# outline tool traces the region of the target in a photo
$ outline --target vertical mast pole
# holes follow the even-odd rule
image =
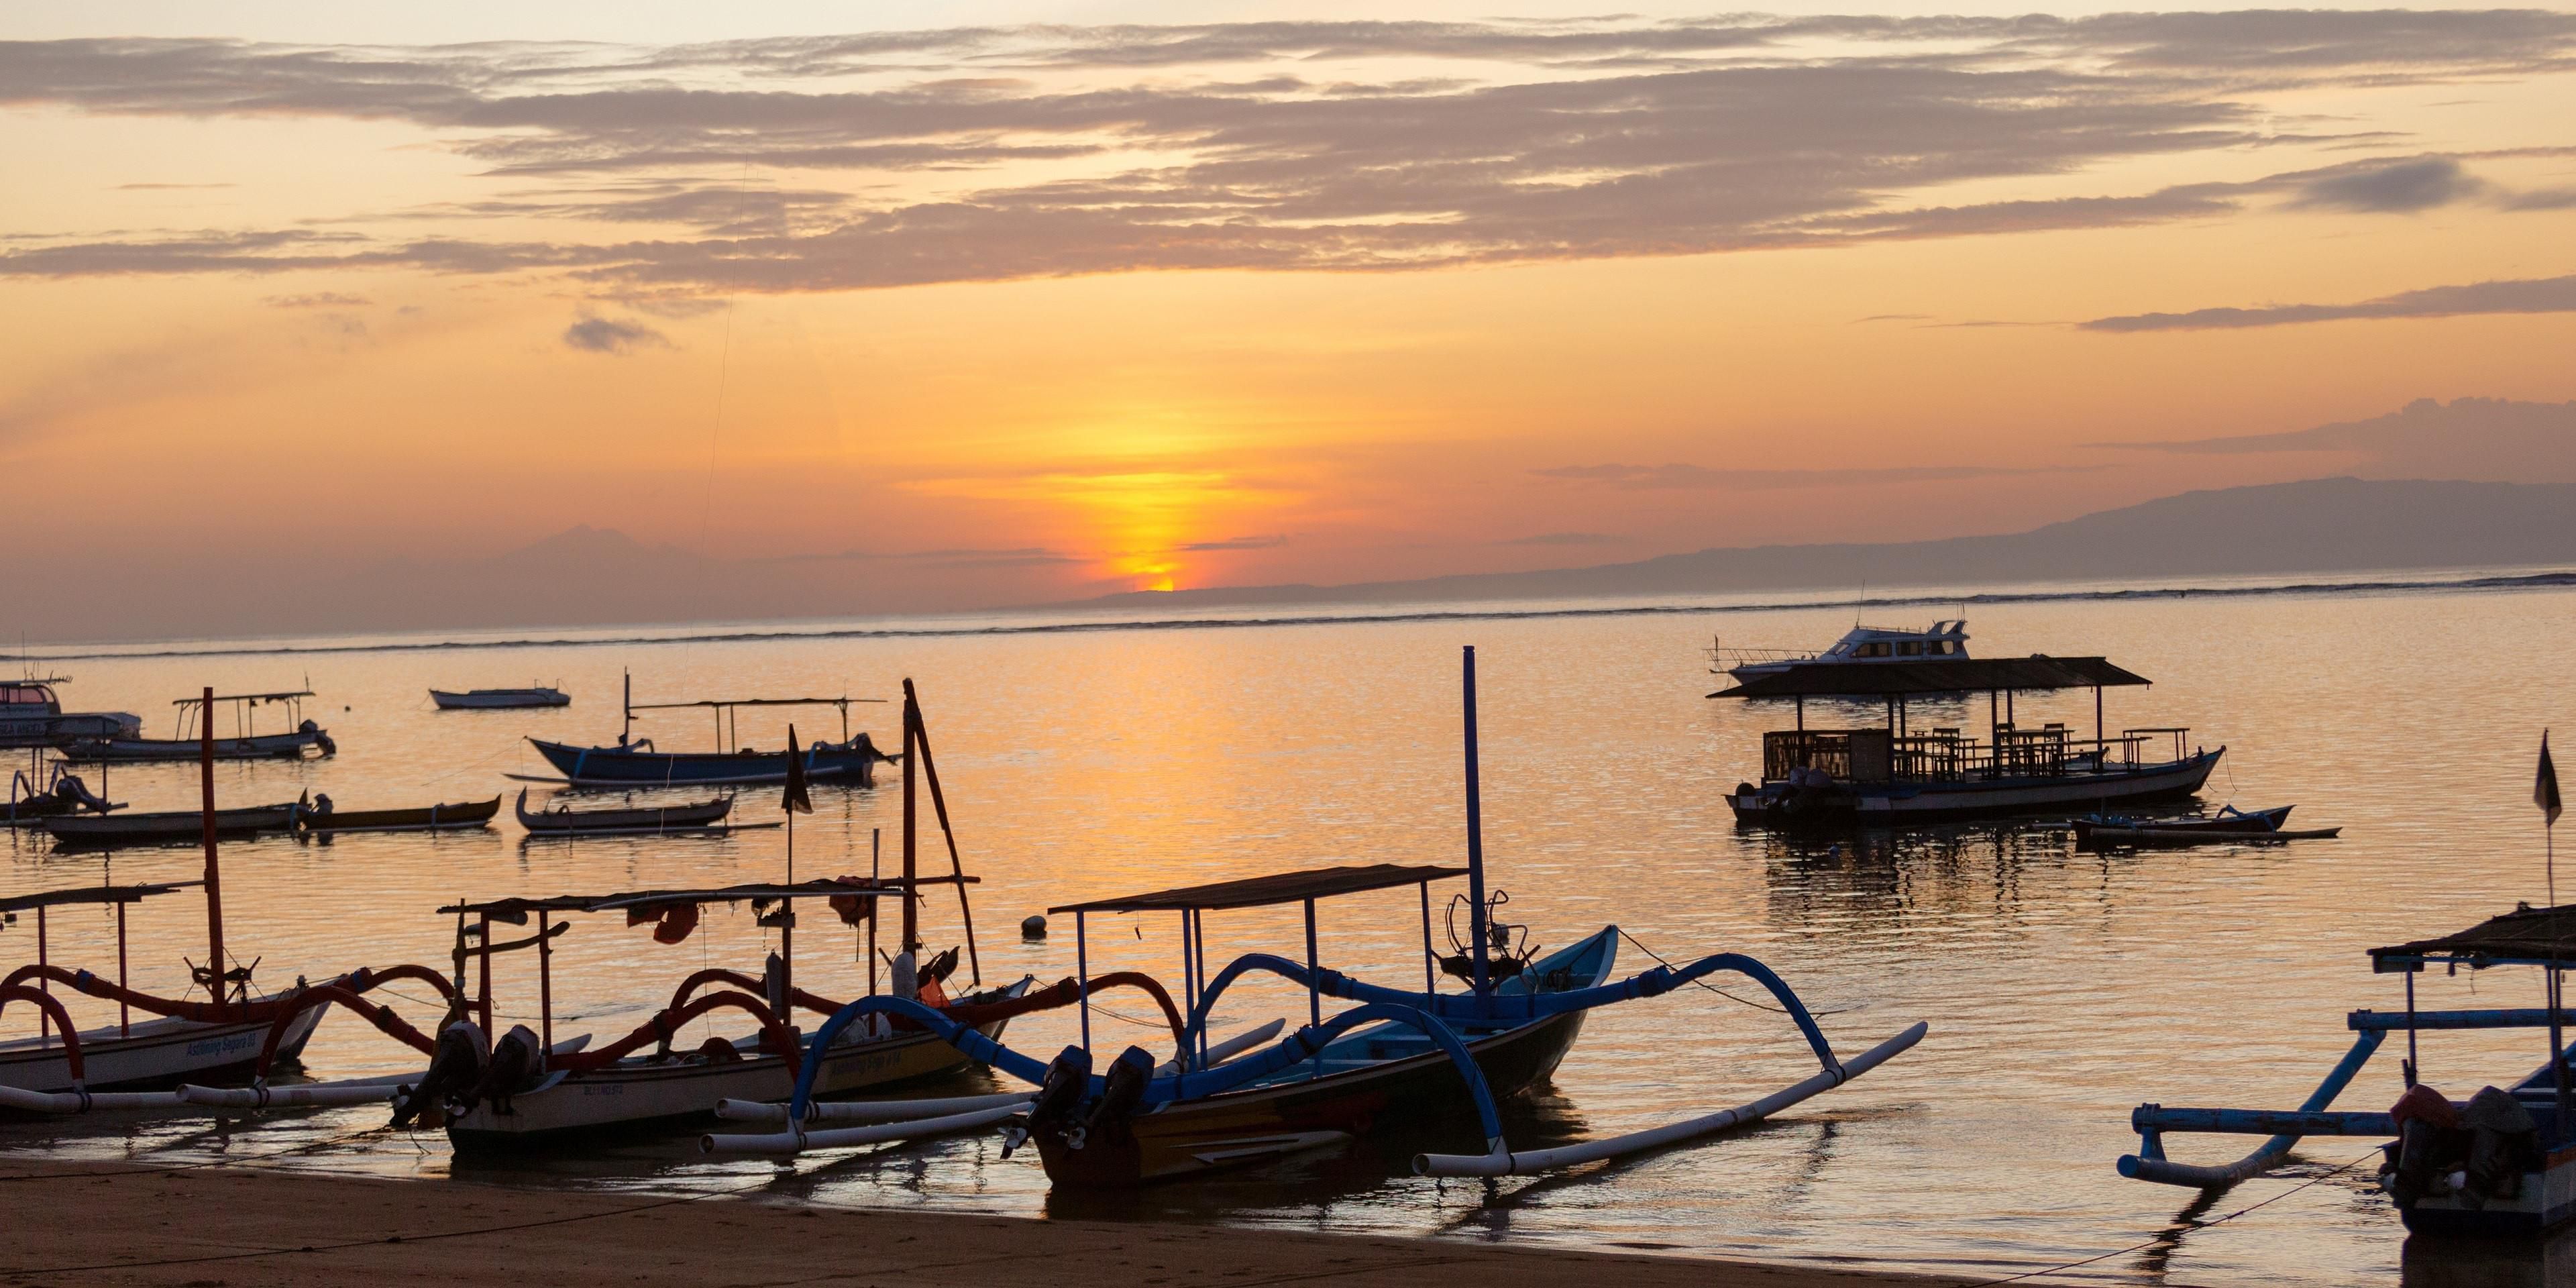
[[[221,1019],[229,1003],[226,975],[213,764],[212,687],[203,689],[203,717],[200,721],[202,839],[204,858],[203,882],[207,901],[209,940],[209,989],[214,1007],[214,1018]]]
[[[917,704],[908,680],[905,685],[903,748],[902,874],[904,885],[899,953],[916,951],[917,943],[917,901],[914,897],[917,859],[917,771],[919,732],[919,716]]]
[[[1474,645],[1463,648],[1464,755],[1467,838],[1471,908],[1472,958],[1472,986],[1479,997],[1489,991],[1487,914],[1482,845],[1475,661]]]
[[[632,706],[631,695],[631,671],[622,671],[622,720],[620,746],[625,746],[631,739]]]

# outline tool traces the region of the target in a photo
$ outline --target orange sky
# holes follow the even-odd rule
[[[1163,7],[978,8],[973,29],[841,33],[805,8],[733,30],[579,10],[547,32],[496,14],[379,30],[291,5],[246,5],[196,15],[146,6],[121,29],[0,22],[0,75],[0,451],[21,551],[69,549],[113,592],[118,569],[223,551],[248,575],[493,556],[582,523],[722,557],[980,552],[945,589],[890,574],[869,610],[1059,599],[1111,589],[1364,579],[1603,562],[1717,545],[2000,532],[2183,489],[2372,468],[2354,453],[2156,454],[2085,445],[2288,431],[2387,414],[2418,398],[2576,399],[2575,16],[2536,11],[2077,16],[2058,21],[1690,17],[1191,25]],[[2213,309],[2292,310],[2222,319],[2108,320]]]

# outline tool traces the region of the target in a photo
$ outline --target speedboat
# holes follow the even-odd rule
[[[0,683],[0,747],[56,746],[72,739],[130,737],[140,733],[141,720],[131,713],[64,713],[52,686],[64,682],[65,676]]]
[[[1858,624],[1831,647],[1819,653],[1771,648],[1728,647],[1715,638],[1709,651],[1712,673],[1729,675],[1741,682],[1755,677],[1783,672],[1794,666],[1818,664],[1858,664],[1960,660],[1969,658],[1964,618],[1937,621],[1924,630]]]

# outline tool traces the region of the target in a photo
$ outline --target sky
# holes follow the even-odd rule
[[[1467,7],[985,3],[896,11],[840,6],[151,4],[12,8],[0,29],[0,452],[20,554],[79,571],[80,595],[360,576],[381,565],[472,567],[583,527],[716,560],[827,561],[852,613],[978,607],[1141,589],[1370,580],[1610,562],[1702,547],[2006,532],[2192,488],[2346,474],[2576,481],[2576,14],[2544,10],[2170,11],[1799,4],[1764,13]],[[78,631],[20,602],[18,633]]]

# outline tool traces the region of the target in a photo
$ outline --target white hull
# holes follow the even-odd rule
[[[212,1024],[172,1018],[157,1018],[134,1024],[126,1037],[113,1025],[80,1034],[88,1090],[157,1084],[212,1076],[222,1070],[255,1064],[270,1026],[269,1022]],[[57,1034],[49,1040],[32,1037],[0,1043],[0,1085],[41,1092],[67,1091],[74,1086],[62,1041]],[[290,1058],[299,1053],[321,1020],[324,1008],[314,1007],[297,1015],[280,1042],[279,1057]]]
[[[787,1101],[795,1084],[783,1059],[748,1054],[741,1060],[719,1063],[680,1058],[657,1064],[631,1058],[609,1068],[548,1081],[511,1099],[511,1113],[501,1115],[488,1101],[449,1123],[450,1138],[460,1147],[507,1147],[555,1133],[590,1131],[710,1117],[720,1100]],[[818,1096],[841,1095],[956,1071],[970,1062],[934,1035],[914,1031],[834,1046],[814,1086]],[[998,1037],[1002,1025],[990,1026],[988,1036]],[[751,1049],[747,1039],[737,1049]]]

